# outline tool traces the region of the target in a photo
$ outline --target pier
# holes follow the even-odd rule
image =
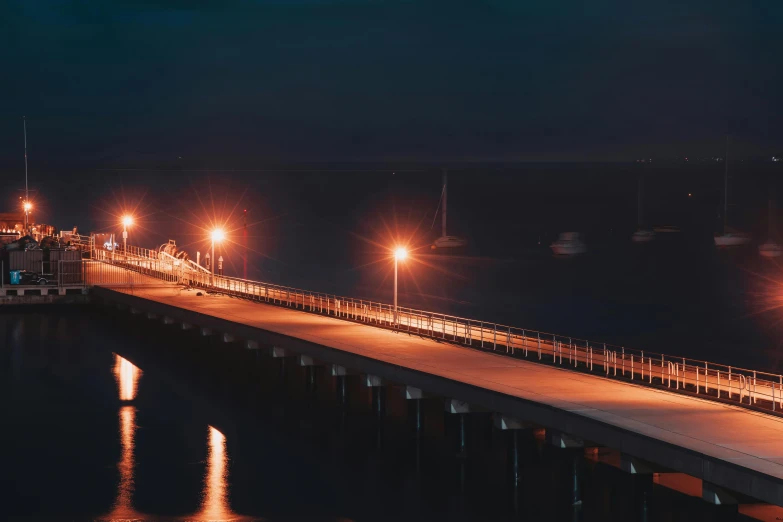
[[[483,322],[402,308],[395,310],[388,305],[213,275],[196,265],[138,248],[123,255],[92,252],[87,260],[60,262],[58,284],[35,296],[78,296],[186,330],[197,329],[203,336],[218,336],[223,343],[239,343],[242,348],[271,357],[295,357],[301,366],[324,366],[335,379],[358,373],[367,387],[400,389],[410,401],[434,396],[443,399],[444,410],[463,417],[475,412],[492,413],[496,428],[507,430],[543,430],[550,444],[587,451],[605,447],[620,454],[620,467],[632,475],[686,474],[700,482],[704,500],[720,505],[753,501],[783,506],[783,462],[780,376],[657,354],[652,354]],[[0,289],[7,302],[24,300],[34,289],[4,285]],[[373,393],[379,415],[383,410],[384,393]],[[465,449],[464,433],[458,445]],[[515,461],[514,474],[521,473]]]
[[[93,301],[180,328],[194,330],[270,357],[293,357],[303,366],[325,366],[334,378],[358,373],[367,387],[400,389],[410,401],[436,396],[443,400],[444,410],[463,417],[475,412],[491,412],[498,430],[543,430],[548,442],[558,447],[590,451],[601,446],[620,454],[620,468],[633,475],[685,474],[700,482],[704,500],[720,505],[759,502],[783,506],[783,453],[778,442],[783,435],[778,376],[610,346],[438,314],[399,308],[397,313],[388,305],[212,275],[199,267],[151,251],[134,250],[123,256],[92,252],[91,258],[59,267],[62,281],[71,280]],[[384,393],[374,394],[378,411],[383,412]]]

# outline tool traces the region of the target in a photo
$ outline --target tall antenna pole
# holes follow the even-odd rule
[[[28,232],[29,217],[28,216],[29,212],[29,208],[28,206],[29,202],[28,183],[28,164],[27,151],[26,128],[26,116],[23,116],[24,142],[24,149],[25,171],[25,199],[24,203],[25,223],[25,234],[29,233]]]

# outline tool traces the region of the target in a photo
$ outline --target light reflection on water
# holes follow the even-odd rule
[[[139,518],[132,505],[134,485],[136,414],[136,407],[129,405],[123,405],[119,411],[119,427],[121,447],[121,458],[117,465],[120,476],[116,497],[112,510],[105,518],[112,520],[129,520]],[[113,371],[118,387],[119,399],[125,401],[135,400],[141,370],[129,361],[114,353],[115,362]]]
[[[121,401],[131,401],[135,399],[137,393],[138,383],[142,373],[140,369],[129,361],[118,355],[114,354],[115,359],[114,374],[118,385],[119,397]]]
[[[208,452],[202,494],[202,504],[199,512],[194,515],[183,517],[184,520],[198,520],[221,521],[237,520],[241,518],[232,512],[228,500],[228,459],[225,436],[215,428],[209,425],[207,441]],[[119,411],[119,428],[121,448],[121,458],[117,465],[120,477],[115,500],[112,511],[100,519],[112,521],[147,520],[154,518],[136,511],[133,506],[135,457],[136,407],[131,405],[122,405]],[[139,380],[143,372],[131,362],[114,353],[113,373],[117,382],[119,398],[123,401],[133,401],[137,396]]]
[[[224,435],[213,427],[209,426],[207,468],[205,476],[201,512],[196,516],[209,520],[234,520],[237,516],[232,513],[228,501],[228,459],[226,451],[226,440]]]

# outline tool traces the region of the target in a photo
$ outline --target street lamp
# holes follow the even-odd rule
[[[28,201],[25,201],[23,205],[24,212],[25,216],[25,221],[24,226],[25,230],[25,234],[29,234],[29,213],[32,208],[32,204]]]
[[[398,262],[406,259],[407,255],[407,250],[402,247],[397,247],[394,252],[394,322],[396,326],[398,323]]]
[[[215,261],[215,255],[214,250],[215,242],[221,242],[225,237],[225,232],[220,228],[215,228],[211,233],[211,237],[212,241],[211,246],[211,260],[210,264],[211,274],[211,284],[214,285],[214,281],[215,267],[214,269]]]
[[[123,229],[123,252],[127,257],[127,247],[128,229],[133,223],[133,217],[129,215],[125,215],[122,219]]]

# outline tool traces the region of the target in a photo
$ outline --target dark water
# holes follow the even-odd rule
[[[739,162],[731,165],[729,223],[752,234],[755,244],[729,253],[715,250],[712,237],[722,226],[723,163],[706,162],[686,165],[462,165],[452,169],[449,178],[449,232],[468,238],[469,248],[455,256],[438,255],[428,247],[439,234],[439,218],[434,219],[441,187],[438,169],[408,166],[419,171],[338,173],[326,170],[307,173],[215,173],[211,189],[220,215],[222,198],[249,187],[240,205],[250,208],[250,235],[249,278],[388,302],[392,301],[392,265],[387,248],[403,242],[414,251],[400,271],[400,304],[641,349],[775,371],[780,369],[783,280],[780,263],[759,257],[756,247],[768,238],[768,199],[783,177],[778,164],[761,165]],[[645,176],[645,223],[650,226],[673,225],[680,228],[680,234],[660,234],[653,244],[631,244],[630,237],[637,225],[637,178]],[[576,259],[554,259],[548,245],[564,230],[584,233],[589,253]],[[241,230],[235,230],[224,251],[227,272],[241,276]],[[225,216],[236,203],[229,196]],[[214,180],[227,180],[228,188]],[[188,248],[201,248],[196,240]],[[169,214],[184,213],[174,207]]]
[[[152,248],[172,238],[192,255],[209,250],[208,232],[214,224],[224,225],[230,236],[217,252],[225,257],[225,273],[242,277],[242,209],[248,209],[248,278],[302,288],[388,302],[392,301],[391,247],[406,243],[414,252],[400,272],[400,304],[473,318],[635,348],[781,372],[781,271],[778,263],[760,258],[755,247],[768,238],[768,201],[773,189],[783,195],[781,163],[758,163],[736,160],[731,163],[729,225],[752,234],[754,244],[734,252],[717,252],[711,236],[723,226],[723,162],[695,160],[646,164],[351,164],[245,165],[239,170],[154,170],[95,174],[84,182],[90,185],[95,206],[62,211],[83,213],[73,220],[104,231],[116,229],[119,209],[135,208],[139,218],[129,242]],[[440,232],[440,220],[435,215],[441,191],[441,167],[449,167],[449,233],[467,238],[470,246],[458,256],[440,256],[428,247]],[[644,223],[650,226],[671,225],[681,228],[680,234],[660,235],[652,244],[634,245],[629,239],[637,224],[637,179],[644,175]],[[563,231],[583,232],[590,251],[576,260],[554,259],[548,245]],[[783,230],[776,213],[777,230]]]
[[[539,432],[527,432],[519,437],[520,484],[514,487],[510,469],[511,434],[494,429],[488,414],[471,414],[466,417],[467,452],[458,453],[458,417],[444,413],[441,399],[423,400],[424,433],[415,436],[412,405],[395,386],[383,390],[381,416],[374,409],[376,391],[361,386],[358,376],[346,377],[347,403],[342,405],[337,392],[339,381],[320,367],[308,369],[296,366],[294,359],[275,359],[139,317],[91,307],[65,309],[50,307],[4,310],[0,318],[0,493],[0,518],[11,520],[255,520],[715,520],[727,515],[697,498],[624,474],[611,464],[610,451],[587,457],[583,450],[561,450],[545,445]],[[573,499],[582,499],[582,506],[574,510]]]

